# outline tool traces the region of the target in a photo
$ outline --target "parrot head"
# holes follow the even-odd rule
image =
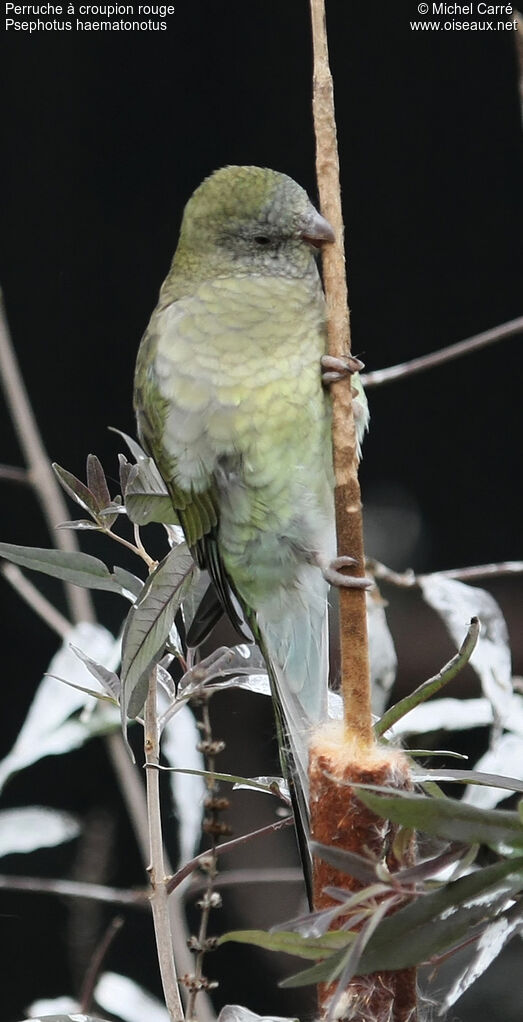
[[[321,243],[334,241],[334,233],[330,224],[313,206],[303,188],[287,175],[265,168],[250,166],[227,166],[215,172],[196,189],[185,208],[178,246],[170,273],[192,279],[248,273],[302,277],[314,270],[314,258]]]

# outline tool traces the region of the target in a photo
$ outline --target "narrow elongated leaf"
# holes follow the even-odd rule
[[[99,504],[93,492],[80,480],[67,470],[63,468],[56,463],[53,463],[52,467],[63,488],[74,501],[95,517],[99,510]]]
[[[108,1019],[103,1019],[99,1016],[88,1015],[74,1010],[73,1012],[65,1014],[49,1014],[40,1012],[37,1017],[33,1015],[25,1022],[108,1022]],[[42,1008],[59,1006],[62,1001],[69,1003],[70,998],[58,998],[46,1001],[35,1002],[34,1008],[43,1007]]]
[[[460,908],[448,915],[440,916],[433,921],[422,924],[406,932],[395,945],[380,943],[379,950],[370,943],[360,961],[360,973],[365,974],[377,970],[400,969],[428,962],[432,957],[449,951],[462,941],[472,936],[475,928],[484,925],[489,917],[499,914],[506,903],[507,895],[504,893],[489,902],[488,906],[482,903]]]
[[[285,783],[282,778],[254,778],[252,779],[230,774],[207,770],[202,767],[197,769],[186,767],[170,766],[161,766],[157,768],[168,772],[195,775],[205,778],[214,778],[218,781],[233,784],[234,789],[241,789],[256,790],[271,794],[280,794],[280,787],[285,791]],[[276,784],[276,791],[273,785]]]
[[[198,748],[200,736],[194,716],[188,706],[183,706],[165,727],[162,737],[162,751],[171,767],[179,769],[171,773],[170,778],[171,791],[179,824],[178,841],[180,852],[179,867],[183,865],[195,855],[201,839],[202,827],[203,807],[206,789],[202,773],[205,764],[202,754]]]
[[[431,956],[456,945],[465,936],[470,934],[470,928],[477,925],[502,908],[507,899],[506,891],[517,890],[523,886],[523,857],[509,862],[497,863],[446,885],[434,893],[423,896],[383,920],[371,938],[360,959],[358,966],[359,974],[410,967],[426,960]],[[284,987],[296,987],[336,979],[344,967],[347,951],[342,948],[313,967],[286,979],[280,985]],[[514,873],[514,880],[507,879]]]
[[[417,769],[413,771],[412,778],[414,782],[420,784],[426,781],[451,781],[480,787],[489,787],[489,791],[495,787],[497,793],[497,798],[490,802],[489,807],[494,806],[502,799],[507,797],[506,792],[523,792],[523,781],[517,778],[491,773],[486,773],[479,770],[463,770],[450,768],[441,770],[433,769]],[[506,735],[517,747],[520,764],[523,756],[523,749],[520,739],[512,735]],[[485,803],[472,797],[466,798],[466,793],[462,801],[484,807]],[[501,767],[504,763],[501,758],[496,761]]]
[[[404,717],[394,724],[389,733],[392,737],[401,737],[412,734],[423,734],[441,730],[455,731],[490,726],[493,721],[493,714],[491,702],[485,698],[458,699],[450,698],[443,698],[431,699],[428,703],[416,706]]]
[[[55,527],[58,529],[68,529],[80,531],[101,531],[102,527],[97,522],[93,520],[77,519],[79,520],[73,520],[61,522]]]
[[[79,715],[86,705],[92,706],[92,698],[79,690],[92,684],[90,675],[86,667],[73,652],[69,643],[89,652],[92,658],[111,669],[119,664],[119,644],[109,632],[99,624],[81,623],[73,628],[49,665],[49,674],[41,682],[13,748],[0,763],[0,788],[15,773],[29,766],[45,756],[61,754],[84,744],[92,735],[113,729],[118,725],[118,712],[107,704],[99,705],[87,720]],[[57,675],[79,686],[74,688],[62,684],[49,675]]]
[[[0,543],[0,557],[27,569],[40,572],[81,587],[109,591],[123,595],[122,587],[104,563],[97,558],[82,552],[21,546],[7,543]]]
[[[347,958],[348,951],[347,946],[337,951],[333,954],[309,968],[287,978],[280,982],[279,986],[285,989],[318,984],[321,982],[332,982],[338,978],[343,968]]]
[[[105,972],[98,981],[95,990],[95,999],[103,1009],[127,1022],[169,1022],[169,1015],[164,1005],[147,991],[132,980],[125,976],[111,972]]]
[[[338,870],[355,878],[364,883],[373,883],[377,880],[376,863],[356,853],[346,850],[311,841],[310,844],[313,855],[323,860],[333,866]]]
[[[523,846],[523,826],[516,812],[497,810],[482,810],[453,799],[441,798],[431,798],[409,792],[396,795],[382,795],[363,787],[358,787],[358,798],[378,815],[410,828],[420,830],[453,841],[496,846],[500,844],[519,847]]]
[[[110,431],[115,433],[122,437],[127,445],[131,453],[135,458],[137,462],[142,459],[147,459],[147,454],[136,440],[124,432],[115,427],[109,427]]]
[[[118,566],[115,566],[113,572],[114,579],[121,588],[122,595],[135,598],[140,597],[145,583],[142,579],[130,572]]]
[[[217,1022],[298,1022],[298,1019],[292,1019],[275,1016],[260,1016],[240,1005],[226,1005],[220,1011]]]
[[[295,956],[307,959],[316,959],[327,955],[340,948],[344,949],[354,941],[354,935],[349,931],[330,931],[317,938],[305,937],[296,932],[286,931],[269,932],[262,930],[239,930],[226,933],[218,937],[218,945],[230,942],[244,943],[254,945],[267,950],[282,952]]]
[[[444,885],[441,889],[421,897],[385,919],[369,944],[361,962],[362,971],[371,972],[376,969],[403,968],[424,960],[429,956],[457,943],[469,927],[492,915],[492,903],[500,899],[503,904],[506,900],[506,891],[514,892],[523,887],[523,856],[511,861],[505,860],[479,870]],[[457,910],[463,906],[463,912],[459,916]]]
[[[111,498],[104,470],[97,456],[93,454],[89,454],[87,458],[86,474],[87,476],[87,485],[90,491],[94,496],[100,510],[106,507],[111,503]]]
[[[79,834],[80,828],[77,822],[70,814],[40,806],[31,806],[0,811],[0,856],[16,853],[27,853],[43,847],[52,847],[71,840]]]
[[[365,921],[352,944],[348,949],[340,974],[337,988],[332,997],[327,1016],[327,1022],[336,1017],[335,1009],[341,995],[359,970],[359,964],[364,950],[381,920],[391,905],[391,898],[382,901],[376,908],[372,915]]]
[[[139,597],[129,613],[124,630],[122,645],[122,697],[121,702],[122,718],[124,722],[127,715],[134,717],[140,713],[145,700],[150,669],[161,657],[177,611],[196,569],[190,554],[185,544],[172,549],[149,577]]]
[[[523,924],[523,905],[515,905],[507,914],[495,920],[487,926],[477,941],[472,961],[461,971],[441,1004],[439,1015],[446,1015],[449,1009],[484,972],[501,952],[507,943],[516,933],[520,932]]]
[[[499,778],[499,771],[504,774],[516,772],[520,775],[523,769],[523,744],[521,736],[510,733],[501,735],[493,746],[480,759],[476,764],[476,770],[482,772],[481,776],[485,778],[484,784],[488,786],[488,779],[492,774],[491,787],[472,785],[465,791],[464,802],[483,808],[493,808],[503,799],[507,797],[505,787],[514,790],[523,791],[523,782],[505,777]]]
[[[128,476],[124,497],[126,510],[129,518],[136,524],[142,526],[151,522],[157,522],[169,524],[178,524],[178,519],[173,507],[171,499],[154,463],[151,458],[142,458],[131,469]]]
[[[481,624],[481,633],[475,650],[470,660],[470,665],[479,677],[486,697],[490,700],[498,720],[502,724],[509,720],[509,706],[512,693],[511,676],[511,659],[507,627],[501,609],[490,593],[480,588],[435,573],[419,579],[425,601],[440,615],[455,643],[460,644],[465,622],[473,616],[479,617]]]
[[[116,673],[108,669],[103,665],[95,661],[80,649],[71,644],[72,650],[86,666],[88,670],[96,679],[107,694],[118,702],[120,697],[120,690],[121,686],[119,677]]]
[[[132,467],[132,463],[128,461],[124,455],[120,453],[118,456],[119,466],[119,475],[122,494],[125,494],[126,489],[129,477]]]

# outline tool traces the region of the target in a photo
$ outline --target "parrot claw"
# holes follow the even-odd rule
[[[322,573],[325,580],[334,586],[339,587],[359,589],[367,589],[373,586],[373,581],[365,577],[357,577],[343,574],[340,569],[356,564],[357,562],[355,558],[348,556],[340,556],[332,560],[328,565],[322,565]]]
[[[322,383],[326,385],[342,380],[348,375],[360,372],[364,369],[364,363],[356,357],[351,355],[339,358],[326,354],[321,357]]]

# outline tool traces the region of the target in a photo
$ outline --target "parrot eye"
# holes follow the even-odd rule
[[[263,246],[267,246],[270,242],[271,239],[268,237],[263,235],[259,235],[254,237],[254,240],[257,245]]]

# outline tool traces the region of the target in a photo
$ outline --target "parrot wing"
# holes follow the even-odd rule
[[[241,636],[245,637],[243,621],[233,599],[234,590],[225,569],[219,550],[217,538],[219,519],[218,500],[215,479],[210,475],[207,488],[203,490],[184,489],[175,482],[176,469],[172,455],[167,451],[163,440],[169,407],[169,402],[162,394],[154,374],[154,364],[156,341],[155,331],[149,329],[144,336],[139,351],[135,379],[134,400],[140,440],[147,454],[152,457],[164,481],[191,552],[199,567],[208,571],[222,607]],[[210,628],[217,623],[215,614]],[[199,634],[199,643],[206,635]]]

